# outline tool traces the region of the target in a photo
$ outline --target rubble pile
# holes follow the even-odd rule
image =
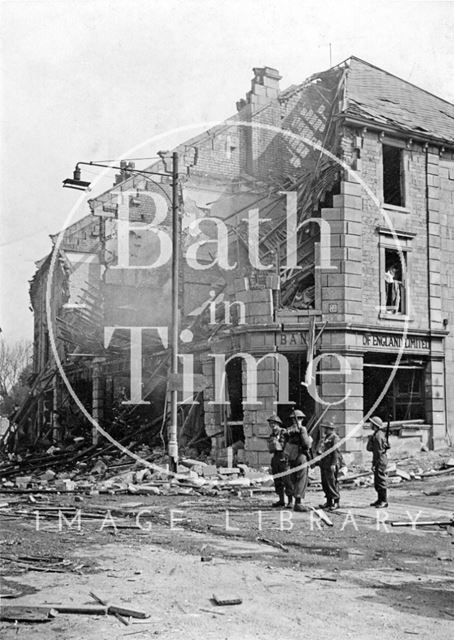
[[[0,491],[15,493],[20,492],[29,493],[38,492],[63,493],[112,494],[155,495],[198,492],[212,494],[220,490],[232,490],[267,486],[272,487],[273,483],[268,467],[257,470],[240,463],[234,467],[218,467],[209,459],[198,459],[184,458],[179,462],[175,475],[169,471],[168,457],[163,449],[152,449],[146,445],[141,445],[134,452],[134,457],[127,454],[120,455],[118,451],[98,450],[89,449],[80,451],[61,451],[57,449],[40,456],[32,455],[23,457],[10,455],[0,466]]]
[[[73,447],[61,450],[55,447],[43,454],[32,454],[24,456],[9,454],[0,465],[0,491],[5,493],[32,492],[104,494],[163,495],[196,493],[214,495],[220,491],[228,490],[232,491],[251,490],[272,491],[273,481],[269,468],[253,469],[242,463],[230,466],[217,466],[206,454],[196,458],[182,458],[177,467],[176,474],[170,473],[166,451],[162,448],[152,448],[146,444],[133,442],[127,447],[133,454],[123,454],[112,446],[83,448],[81,443],[75,443]],[[454,458],[439,459],[438,469],[429,466],[421,459],[413,458],[390,463],[388,467],[390,485],[412,480],[419,480],[436,475],[454,472]],[[362,468],[353,468],[340,478],[345,488],[373,485],[373,472]],[[312,486],[320,483],[319,468],[315,466],[309,470],[309,481]]]

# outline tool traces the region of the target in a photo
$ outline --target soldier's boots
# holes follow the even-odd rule
[[[329,511],[334,511],[339,509],[340,507],[340,505],[339,500],[335,500],[329,508]]]
[[[295,498],[295,504],[293,510],[296,512],[308,512],[308,508],[301,504],[301,498]]]
[[[375,507],[379,504],[380,500],[378,498],[375,502],[371,503],[370,504],[371,507]]]
[[[380,491],[379,498],[376,505],[375,506],[377,509],[384,508],[388,507],[387,495],[387,491],[385,490],[381,492]]]
[[[387,495],[387,491],[385,490],[379,492],[379,496],[376,502],[371,505],[378,509],[379,508],[384,508],[388,507]]]
[[[293,498],[292,496],[288,496],[288,502],[286,506],[284,507],[287,509],[292,509],[293,507]]]
[[[284,494],[284,492],[279,492],[278,497],[279,495],[279,500],[271,505],[274,508],[285,507]]]
[[[325,503],[319,505],[319,508],[323,509],[327,509],[331,508],[333,503],[332,502],[331,500],[327,499]]]

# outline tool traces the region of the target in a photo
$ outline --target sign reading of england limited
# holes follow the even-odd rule
[[[427,338],[415,336],[406,336],[405,341],[403,340],[403,336],[399,335],[381,334],[363,334],[362,342],[364,346],[372,346],[376,347],[402,349],[400,348],[418,350],[429,350],[430,344]]]

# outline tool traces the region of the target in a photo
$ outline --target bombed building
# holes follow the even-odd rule
[[[454,334],[454,106],[356,57],[281,91],[279,72],[271,67],[255,68],[251,86],[231,119],[177,146],[180,170],[177,198],[180,232],[178,288],[180,379],[170,376],[171,271],[170,266],[172,187],[165,154],[144,172],[125,161],[113,187],[89,200],[89,213],[53,238],[54,251],[38,265],[30,291],[35,320],[33,393],[15,417],[34,438],[60,442],[69,437],[98,438],[89,415],[115,438],[142,431],[165,439],[169,391],[179,388],[179,439],[181,446],[203,447],[218,459],[233,445],[239,459],[255,467],[269,463],[267,416],[277,412],[285,422],[292,406],[302,408],[314,428],[324,415],[337,422],[345,451],[361,459],[367,420],[371,410],[389,422],[395,438],[412,439],[433,449],[444,445],[454,422]]]

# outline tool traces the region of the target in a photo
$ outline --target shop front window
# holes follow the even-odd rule
[[[399,367],[386,394],[373,412],[384,420],[401,421],[425,419],[424,384],[424,363],[420,361],[406,360],[399,362]],[[364,412],[367,413],[375,404],[393,372],[395,356],[388,357],[378,356],[365,357],[364,368]]]

